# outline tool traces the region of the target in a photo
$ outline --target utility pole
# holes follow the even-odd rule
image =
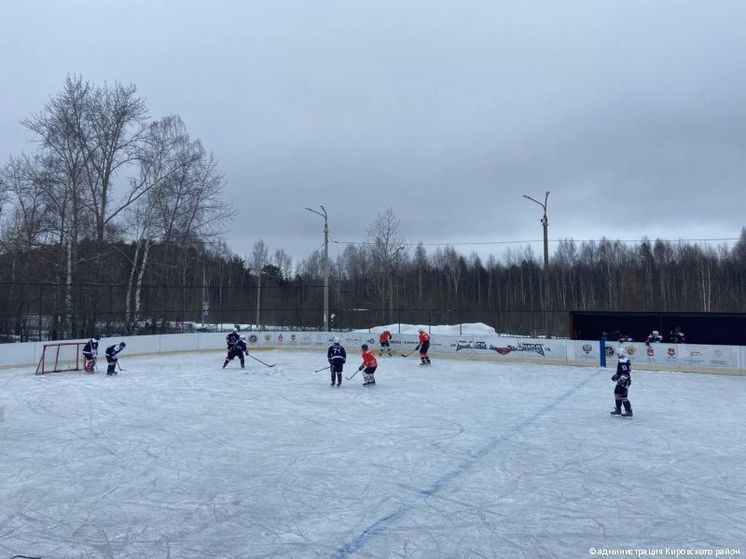
[[[543,311],[544,319],[544,329],[547,340],[551,338],[551,321],[549,320],[550,304],[549,269],[548,242],[548,229],[547,206],[549,191],[545,193],[544,204],[529,196],[524,194],[523,197],[536,203],[542,207],[543,211],[543,215],[540,221],[543,228],[544,275]]]
[[[260,263],[257,272],[257,289],[256,312],[256,321],[257,330],[260,330],[261,310],[261,274],[262,272]]]
[[[324,292],[323,296],[324,300],[323,323],[323,331],[330,331],[329,312],[329,272],[328,243],[328,216],[327,212],[323,206],[320,206],[322,212],[306,207],[305,209],[320,216],[324,219]]]

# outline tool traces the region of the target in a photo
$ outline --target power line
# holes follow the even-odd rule
[[[524,244],[543,242],[543,239],[530,239],[524,240],[487,241],[477,242],[426,243],[397,243],[397,245],[410,246],[460,246],[493,245]],[[609,238],[595,239],[584,239],[564,238],[562,239],[547,239],[551,243],[556,243],[567,241],[578,243],[602,242],[641,243],[644,239],[613,239]],[[660,241],[673,243],[696,242],[729,242],[738,241],[740,237],[730,237],[726,238],[696,238],[674,239],[666,239],[656,238],[651,241],[656,242]],[[365,241],[345,241],[333,239],[329,241],[338,244],[371,245],[377,244]]]

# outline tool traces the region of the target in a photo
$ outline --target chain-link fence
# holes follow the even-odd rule
[[[70,289],[61,284],[0,283],[0,342],[37,341],[60,339],[85,338],[95,332],[105,336],[138,335],[201,331],[222,331],[237,323],[252,329],[322,329],[324,324],[323,293],[318,287],[294,288],[287,290],[241,287],[147,285],[137,291],[125,285],[82,284]],[[568,337],[568,313],[530,310],[403,308],[385,309],[336,303],[333,298],[329,310],[329,325],[332,330],[364,329],[393,324],[448,325],[483,323],[506,335],[541,337],[548,333],[554,337]]]

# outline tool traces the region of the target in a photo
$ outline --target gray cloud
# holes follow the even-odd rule
[[[43,4],[15,1],[5,2],[0,37],[0,60],[9,77],[0,86],[3,103],[0,157],[28,149],[26,132],[17,123],[59,89],[66,73],[78,73],[91,80],[136,83],[155,116],[177,112],[219,160],[228,178],[227,192],[240,210],[227,235],[237,253],[247,253],[261,236],[272,250],[283,247],[298,260],[320,246],[322,221],[302,208],[324,204],[329,211],[333,239],[362,240],[375,215],[391,206],[401,220],[401,236],[410,242],[444,243],[533,239],[541,237],[540,208],[520,197],[525,193],[539,198],[550,189],[550,235],[554,238],[735,237],[743,220],[746,128],[745,88],[746,38],[742,31],[746,7],[742,2],[632,1],[510,2],[445,1],[374,2],[320,1],[301,3],[274,1],[47,2]],[[461,246],[462,252],[501,253],[505,245]]]

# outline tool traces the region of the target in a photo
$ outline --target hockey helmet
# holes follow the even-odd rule
[[[126,343],[123,341],[121,342],[120,343],[120,347],[122,347],[122,348],[126,347]]]
[[[364,350],[368,350],[369,348],[368,344],[362,344],[361,349]]]
[[[652,333],[653,336],[659,336],[659,331],[655,330],[653,330]]]
[[[334,344],[338,344],[340,341],[339,337],[335,336],[334,338],[333,336],[333,342]]]
[[[420,328],[418,330],[419,333],[423,333],[424,331],[424,329]]]
[[[92,337],[92,339],[94,339],[98,341],[100,340],[100,335],[98,334],[94,334]]]
[[[233,328],[232,331],[234,333],[238,333],[238,329],[237,328]]]
[[[627,357],[625,351],[623,347],[619,347],[616,352],[619,358]]]

